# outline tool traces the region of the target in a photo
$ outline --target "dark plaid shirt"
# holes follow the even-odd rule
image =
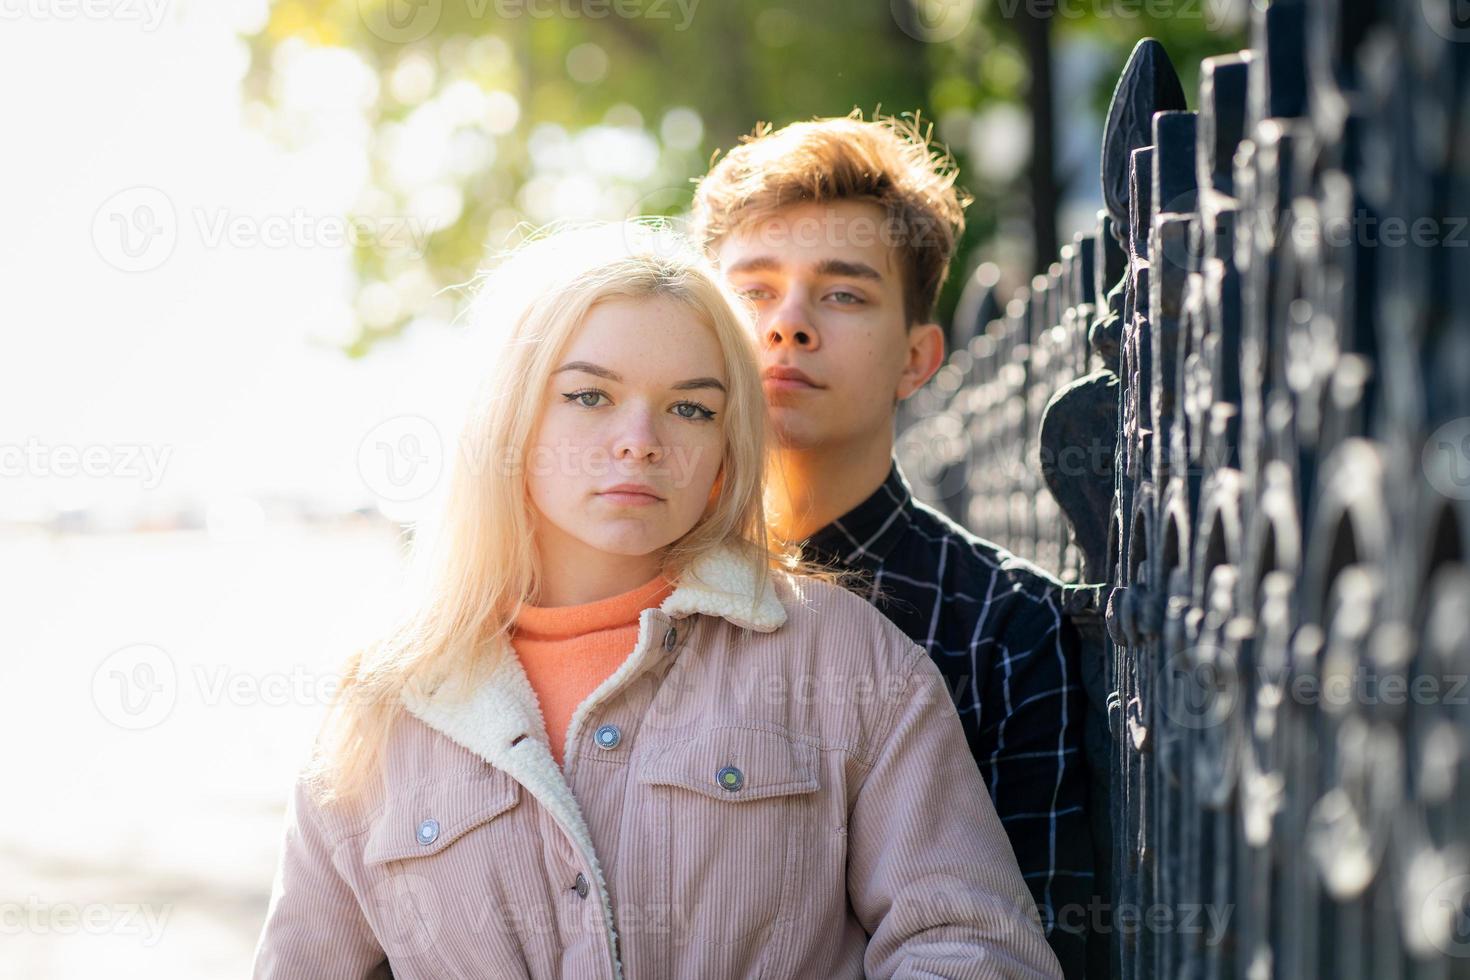
[[[1084,809],[1086,782],[1082,744],[1084,695],[1079,676],[1077,632],[1059,611],[1059,583],[1035,566],[975,536],[914,497],[895,460],[885,481],[869,498],[807,539],[805,550],[829,564],[871,572],[876,593],[867,598],[930,654],[946,678],[971,749],[1041,914],[1049,939],[1069,978],[1082,976],[1085,927],[1093,882],[1089,829]],[[1067,931],[1052,927],[1061,909]]]

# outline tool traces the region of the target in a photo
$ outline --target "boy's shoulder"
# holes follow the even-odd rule
[[[993,597],[1004,596],[1019,604],[1060,609],[1062,584],[1057,578],[1037,565],[972,532],[944,514],[918,500],[914,500],[908,560],[924,560],[923,552],[931,552],[934,570],[943,569],[944,584],[970,584],[977,581],[990,584],[988,590]]]

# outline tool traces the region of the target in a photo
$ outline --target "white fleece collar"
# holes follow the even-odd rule
[[[453,685],[422,697],[405,691],[402,699],[409,713],[512,777],[548,809],[592,869],[611,948],[616,949],[613,914],[604,877],[578,802],[548,747],[546,728],[536,695],[508,640],[502,640],[488,679],[467,696]],[[775,631],[788,617],[768,574],[763,588],[757,589],[760,565],[727,546],[701,558],[677,580],[675,588],[658,609],[673,620],[699,614],[721,617],[738,626],[762,632]],[[573,744],[591,710],[609,693],[643,668],[658,646],[652,641],[653,609],[641,612],[637,642],[631,655],[576,709],[567,732],[567,745]],[[622,975],[616,956],[613,963],[615,978]]]
[[[725,547],[702,557],[677,581],[675,589],[659,607],[671,617],[680,618],[696,613],[722,617],[738,626],[762,632],[772,632],[786,622],[786,611],[776,595],[769,573],[762,589],[757,593],[757,580],[761,569],[756,563],[732,548]]]

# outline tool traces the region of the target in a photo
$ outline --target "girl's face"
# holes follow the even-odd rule
[[[675,542],[693,527],[705,511],[724,456],[723,419],[727,385],[721,352],[714,333],[688,307],[672,299],[614,297],[593,305],[551,375],[540,406],[540,420],[527,457],[529,497],[540,518],[538,547],[552,560],[577,561],[604,555],[645,556]]]

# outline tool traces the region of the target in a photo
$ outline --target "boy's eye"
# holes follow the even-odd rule
[[[829,294],[829,298],[833,299],[843,305],[850,305],[864,302],[862,297],[850,291],[844,290],[836,290]]]
[[[740,291],[743,296],[755,302],[762,302],[767,301],[773,297],[772,291],[762,286],[743,287]]]

